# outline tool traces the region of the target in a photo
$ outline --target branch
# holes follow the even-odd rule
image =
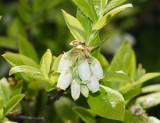
[[[17,115],[13,116],[15,115],[8,115],[7,118],[12,119],[26,120],[39,121],[44,122],[44,118],[42,117],[33,117],[27,116]]]
[[[62,96],[64,92],[63,90],[59,91],[58,93],[54,98],[49,96],[48,98],[47,105],[46,106],[44,115],[45,123],[47,123],[48,114],[50,109],[50,108],[54,102],[60,98],[60,96]]]

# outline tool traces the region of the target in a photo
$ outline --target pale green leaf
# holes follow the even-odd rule
[[[32,59],[37,63],[39,63],[39,61],[37,53],[33,47],[29,42],[30,41],[27,41],[24,37],[20,36],[19,37],[19,50],[20,54],[21,54],[28,57]]]
[[[0,119],[4,118],[3,117],[3,98],[1,94],[0,96]]]
[[[0,81],[0,95],[1,95],[3,99],[3,104],[5,108],[8,103],[10,99],[10,95],[11,95],[10,89],[8,81],[4,78],[3,77]]]
[[[120,12],[129,7],[132,7],[132,4],[125,4],[127,5],[123,5],[114,9],[106,14],[104,17],[100,18],[96,24],[94,25],[92,29],[95,30],[99,30],[108,23],[111,18],[112,17],[116,14]]]
[[[38,64],[36,63],[31,59],[23,55],[14,53],[7,53],[3,55],[2,55],[8,62],[10,64],[14,67],[16,66],[25,65],[37,68],[39,68]]]
[[[98,21],[97,20],[97,15],[94,7],[93,2],[92,0],[72,0],[87,16],[94,22]]]
[[[52,63],[51,70],[57,71],[58,70],[58,66],[61,59],[62,55],[59,55],[59,56],[55,58],[54,62]]]
[[[90,94],[87,101],[90,107],[94,112],[100,116],[111,119],[118,120],[122,120],[122,121],[124,120],[125,106],[125,102],[122,95],[117,91],[116,90],[112,90],[112,89],[101,85],[100,87],[100,91],[96,93],[91,94],[90,92]]]
[[[48,78],[48,74],[50,70],[52,59],[52,54],[50,50],[48,49],[44,55],[42,56],[40,64],[40,70],[43,75],[47,78]]]
[[[75,39],[80,42],[83,43],[84,43],[86,38],[85,33],[85,31],[83,27],[79,21],[74,17],[67,13],[63,10],[62,9],[63,15],[67,25]]]
[[[21,93],[23,84],[23,81],[19,81],[13,89],[12,93],[12,97],[13,97]]]
[[[111,1],[106,7],[103,13],[105,14],[105,13],[114,8],[120,5],[126,1],[128,0],[111,0]]]
[[[20,95],[17,95],[11,98],[11,99],[4,110],[4,116],[6,116],[9,112],[13,110],[16,105],[23,99],[24,95],[22,94],[18,94]]]
[[[150,85],[142,88],[142,93],[146,93],[155,92],[160,92],[160,84],[153,84],[155,85]]]
[[[92,114],[86,109],[82,107],[77,107],[79,106],[75,107],[74,106],[73,111],[86,123],[96,123],[96,121]]]
[[[109,66],[109,63],[103,54],[100,54],[98,60],[99,60],[105,74],[105,71],[106,73]]]
[[[47,81],[44,77],[39,70],[39,69],[32,67],[24,65],[19,66],[13,67],[12,67],[9,73],[11,75],[15,73],[21,72],[26,74],[28,76],[34,79],[45,81]]]
[[[102,13],[104,10],[107,4],[108,0],[93,0],[93,2],[97,15],[101,16],[103,13]]]

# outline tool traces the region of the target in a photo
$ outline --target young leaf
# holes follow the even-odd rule
[[[92,29],[95,30],[99,30],[108,23],[111,18],[112,17],[116,14],[120,12],[129,7],[132,7],[132,4],[125,4],[127,5],[123,5],[114,9],[106,14],[105,16],[98,20],[98,22],[94,25]]]
[[[23,81],[19,81],[17,85],[13,88],[12,95],[11,97],[13,97],[21,93],[23,84]]]
[[[147,81],[156,77],[160,76],[160,73],[148,73],[144,75],[139,79],[139,80],[135,82],[131,85],[127,85],[120,88],[119,91],[122,93],[124,93],[131,88],[132,88],[136,86],[142,84]]]
[[[129,77],[128,75],[121,71],[116,71],[114,72],[109,72],[105,73],[105,76],[102,81],[109,82],[117,82],[128,83],[132,83],[132,81]]]
[[[0,81],[0,95],[1,95],[3,99],[3,104],[5,108],[8,103],[10,99],[11,92],[10,91],[9,84],[5,78],[2,78]]]
[[[74,17],[67,13],[63,10],[62,9],[63,15],[67,25],[75,39],[80,42],[83,43],[84,43],[86,38],[85,33],[85,31],[83,27],[79,21]]]
[[[16,105],[23,99],[24,95],[22,94],[18,94],[20,95],[17,95],[11,98],[11,99],[4,110],[4,116],[6,116],[9,112],[13,110]]]
[[[107,4],[108,0],[93,0],[93,2],[97,15],[101,16],[102,15],[105,8]]]
[[[20,54],[21,54],[28,57],[32,59],[37,63],[39,62],[37,53],[36,52],[32,45],[28,42],[30,41],[27,41],[24,37],[20,36],[19,37],[19,50]]]
[[[155,92],[160,92],[160,84],[153,84],[155,85],[150,85],[142,88],[142,93],[146,93]]]
[[[99,92],[90,94],[87,101],[90,107],[94,112],[103,117],[116,120],[120,120],[123,121],[124,119],[125,107],[125,103],[123,97],[118,91],[114,90],[112,90],[112,89],[101,85],[100,87],[100,91]]]
[[[109,63],[105,57],[104,55],[100,54],[98,59],[100,62],[103,69],[104,73],[107,72],[108,66],[109,68]]]
[[[78,118],[74,111],[71,109],[75,106],[76,106],[74,102],[68,98],[67,97],[63,97],[63,95],[59,100],[54,103],[55,108],[57,113],[63,120],[64,121],[69,120],[75,123],[76,121],[77,123]]]
[[[52,54],[50,50],[48,49],[41,59],[40,65],[40,69],[41,73],[46,77],[44,78],[48,78],[48,74],[50,70],[52,58]]]
[[[57,71],[58,70],[58,66],[61,59],[62,55],[58,55],[60,56],[56,57],[54,61],[51,66],[51,70]]]
[[[114,8],[120,5],[126,1],[128,0],[110,0],[112,1],[108,4],[103,13],[105,13]]]
[[[21,72],[26,74],[28,76],[34,79],[45,81],[47,81],[44,77],[39,70],[39,69],[32,67],[24,65],[22,65],[20,66],[12,67],[9,73],[9,75],[11,75],[15,73]]]
[[[97,15],[94,7],[93,2],[92,0],[72,0],[87,16],[94,22],[98,21],[97,20]]]
[[[3,99],[1,94],[0,96],[0,119],[4,118],[3,117]]]
[[[75,107],[74,106],[73,111],[86,123],[96,123],[96,121],[92,114],[86,109],[82,107],[77,107],[79,106]]]
[[[23,55],[14,53],[7,53],[3,55],[2,55],[8,62],[10,64],[14,67],[15,66],[25,65],[30,66],[35,68],[39,68],[38,64],[36,63],[31,59]]]

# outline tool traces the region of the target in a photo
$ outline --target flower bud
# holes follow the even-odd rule
[[[61,88],[62,90],[66,90],[66,88],[68,88],[72,80],[72,78],[73,68],[71,67],[68,68],[70,69],[67,69],[61,72],[61,75],[60,75],[58,80],[57,87]]]
[[[90,68],[92,72],[96,77],[98,80],[103,79],[104,75],[103,77],[103,70],[100,63],[96,58],[92,57],[90,59],[91,61]]]
[[[78,69],[79,75],[82,81],[82,83],[86,84],[90,82],[91,74],[90,70],[89,65],[86,59],[82,58],[79,60]]]
[[[99,83],[95,75],[92,75],[91,78],[91,82],[87,84],[88,87],[91,92],[92,90],[92,93],[94,93],[98,91],[99,89]]]
[[[73,99],[75,100],[79,98],[80,94],[80,82],[81,82],[79,77],[75,77],[72,82],[71,85],[71,94]]]
[[[82,85],[80,86],[82,95],[86,97],[87,98],[89,94],[89,90],[87,86],[86,85]]]
[[[155,117],[151,116],[149,117],[148,118],[147,123],[160,123],[160,120]]]
[[[70,66],[71,66],[71,60],[72,54],[69,52],[67,52],[63,54],[58,66],[58,72],[61,72]]]
[[[132,114],[136,115],[140,115],[144,112],[143,111],[142,107],[138,105],[133,105],[135,106],[132,106],[130,110]]]

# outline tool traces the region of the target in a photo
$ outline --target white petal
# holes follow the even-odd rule
[[[140,115],[144,112],[143,111],[142,107],[138,105],[135,105],[130,108],[132,109],[130,109],[132,114],[136,115]]]
[[[57,87],[61,88],[62,90],[66,90],[66,88],[68,88],[72,80],[72,74],[70,72],[62,71],[61,75],[60,75],[58,80]]]
[[[63,55],[59,63],[58,68],[58,72],[61,72],[70,66],[71,66],[71,60],[69,55],[70,55],[68,52],[64,54]]]
[[[79,75],[82,81],[82,83],[86,83],[85,84],[90,82],[91,74],[88,62],[86,62],[88,61],[84,59],[82,60],[81,60],[78,66],[78,69]]]
[[[80,88],[81,86],[81,91],[82,95],[86,97],[87,98],[89,94],[89,90],[87,86],[85,85],[81,85]]]
[[[92,90],[92,93],[99,91],[99,83],[96,77],[94,76],[96,75],[92,75],[91,78],[91,82],[87,84],[88,87],[91,92]]]
[[[80,94],[80,84],[74,80],[73,81],[71,85],[71,94],[73,99],[75,100],[79,98]]]
[[[103,70],[99,61],[97,59],[93,61],[94,62],[90,64],[90,68],[92,72],[96,77],[98,80],[103,79],[104,75],[103,77]]]

